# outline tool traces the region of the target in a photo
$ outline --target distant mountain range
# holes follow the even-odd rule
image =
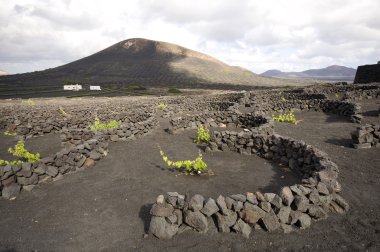
[[[88,84],[95,83],[115,86],[138,85],[146,87],[165,87],[170,86],[196,88],[210,88],[221,86],[232,86],[241,85],[254,87],[259,86],[273,86],[296,85],[312,84],[307,81],[289,80],[261,76],[243,68],[228,65],[208,55],[173,44],[140,38],[134,38],[122,41],[92,55],[58,67],[30,73],[1,76],[0,82],[15,86],[31,86],[45,85],[61,87],[64,83],[81,83]]]
[[[300,72],[284,72],[277,70],[269,70],[261,74],[261,76],[272,77],[283,78],[306,79],[310,79],[333,80],[354,80],[356,72],[356,69],[343,66],[336,65],[332,65],[325,68],[319,69],[313,69],[307,70]]]

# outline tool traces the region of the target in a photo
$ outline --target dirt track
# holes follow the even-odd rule
[[[380,167],[380,149],[355,150],[349,147],[350,139],[349,132],[357,126],[348,122],[342,117],[315,112],[307,112],[295,115],[305,120],[299,125],[276,124],[275,130],[280,134],[303,140],[325,151],[340,168],[340,181],[343,186],[342,196],[350,203],[351,210],[345,215],[330,214],[328,219],[313,224],[309,229],[289,234],[254,231],[248,241],[238,234],[213,233],[205,235],[189,231],[170,240],[159,240],[151,236],[142,238],[147,228],[150,205],[158,194],[168,191],[188,192],[192,194],[197,192],[210,196],[262,189],[266,191],[275,190],[287,183],[294,183],[295,178],[279,167],[273,166],[262,159],[252,156],[241,156],[235,153],[222,153],[206,154],[205,159],[217,175],[212,177],[175,176],[179,173],[164,170],[156,147],[151,145],[151,141],[156,142],[174,159],[179,157],[190,158],[197,154],[197,149],[190,139],[195,133],[189,131],[179,135],[171,136],[159,129],[150,135],[134,142],[111,144],[108,156],[91,169],[66,176],[64,179],[36,189],[29,193],[24,192],[14,201],[0,200],[0,249],[19,251],[160,251],[287,251],[291,250],[310,251],[378,251],[380,247],[380,179],[378,172]],[[380,124],[379,117],[371,116],[370,112],[380,105],[378,100],[364,102],[365,120]]]

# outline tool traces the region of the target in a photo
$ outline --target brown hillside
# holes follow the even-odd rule
[[[65,65],[55,68],[33,73],[13,75],[6,78],[0,78],[1,82],[8,81],[26,84],[31,83],[47,83],[57,85],[61,85],[70,81],[74,82],[112,84],[113,83],[130,85],[155,86],[200,87],[204,84],[216,84],[262,86],[295,85],[302,83],[300,81],[286,80],[265,77],[257,75],[243,68],[230,66],[210,56],[176,45],[164,42],[150,40],[137,38],[122,41],[92,55]]]

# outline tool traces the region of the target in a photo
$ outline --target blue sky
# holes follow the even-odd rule
[[[15,0],[13,1],[2,1],[0,11],[0,69],[12,73],[28,72],[59,66],[92,54],[124,39],[139,37],[175,43],[210,55],[232,65],[239,65],[257,73],[272,69],[278,69],[284,71],[300,71],[312,68],[320,68],[335,64],[355,67],[365,64],[373,64],[380,60],[380,0],[323,0],[319,1],[301,0],[269,0],[263,1],[245,0],[233,1],[225,0],[211,1],[201,0],[183,1],[167,0],[147,1],[129,0],[93,0],[89,1],[69,0]]]

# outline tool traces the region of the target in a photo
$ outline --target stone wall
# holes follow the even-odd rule
[[[257,115],[253,113],[244,114],[231,111],[216,111],[214,112],[209,112],[192,115],[188,115],[174,118],[170,120],[170,126],[168,130],[169,133],[175,133],[175,132],[187,129],[195,129],[202,125],[208,127],[224,127],[235,128],[242,127],[262,132],[273,132],[273,122],[269,117],[265,117],[261,115]]]
[[[338,114],[349,118],[353,122],[359,123],[362,118],[360,105],[350,101],[342,101],[326,99],[326,95],[322,94],[287,93],[271,94],[257,94],[251,93],[249,102],[244,105],[248,107],[253,107],[255,111],[266,114],[270,114],[293,110],[321,111],[319,112]]]
[[[380,64],[375,64],[371,65],[363,65],[358,67],[355,78],[354,83],[369,83],[380,82]]]
[[[176,192],[170,192],[165,195],[159,195],[151,210],[150,232],[158,238],[167,239],[172,237],[189,229],[193,229],[201,233],[211,232],[215,230],[222,232],[237,232],[248,238],[252,229],[263,229],[270,232],[278,230],[288,233],[298,229],[303,229],[309,227],[313,220],[318,220],[326,218],[329,211],[343,213],[349,209],[348,203],[339,195],[341,187],[337,180],[339,170],[336,164],[330,160],[327,154],[303,142],[277,135],[269,135],[255,134],[249,131],[234,132],[225,131],[221,132],[215,132],[209,146],[210,150],[235,151],[244,154],[255,154],[273,161],[288,165],[291,170],[303,174],[303,178],[299,184],[283,187],[279,194],[273,193],[249,192],[225,196],[220,195],[217,199],[207,198],[201,195],[182,195]]]
[[[358,129],[351,133],[351,137],[353,141],[353,147],[357,149],[362,149],[374,147],[380,147],[380,125],[367,124],[356,128]]]
[[[123,121],[118,129],[107,129],[95,132],[87,129],[87,122],[83,124],[85,128],[70,127],[72,128],[60,127],[55,127],[50,132],[60,132],[60,136],[62,144],[62,151],[43,158],[39,162],[31,163],[25,162],[21,165],[9,165],[0,166],[0,196],[9,199],[16,198],[21,189],[29,191],[33,189],[35,185],[61,179],[64,174],[79,171],[91,167],[99,160],[108,154],[108,141],[123,141],[132,140],[143,135],[147,134],[156,127],[158,123],[156,118],[152,114],[144,113],[138,113],[130,118],[122,118]],[[54,124],[61,125],[53,120],[46,122],[42,120],[37,120],[32,122],[35,126],[26,128],[29,130],[21,131],[22,127],[16,127],[16,131],[23,139],[36,135],[42,135],[49,132],[43,131],[40,123],[50,125]],[[23,125],[22,123],[16,126]]]

